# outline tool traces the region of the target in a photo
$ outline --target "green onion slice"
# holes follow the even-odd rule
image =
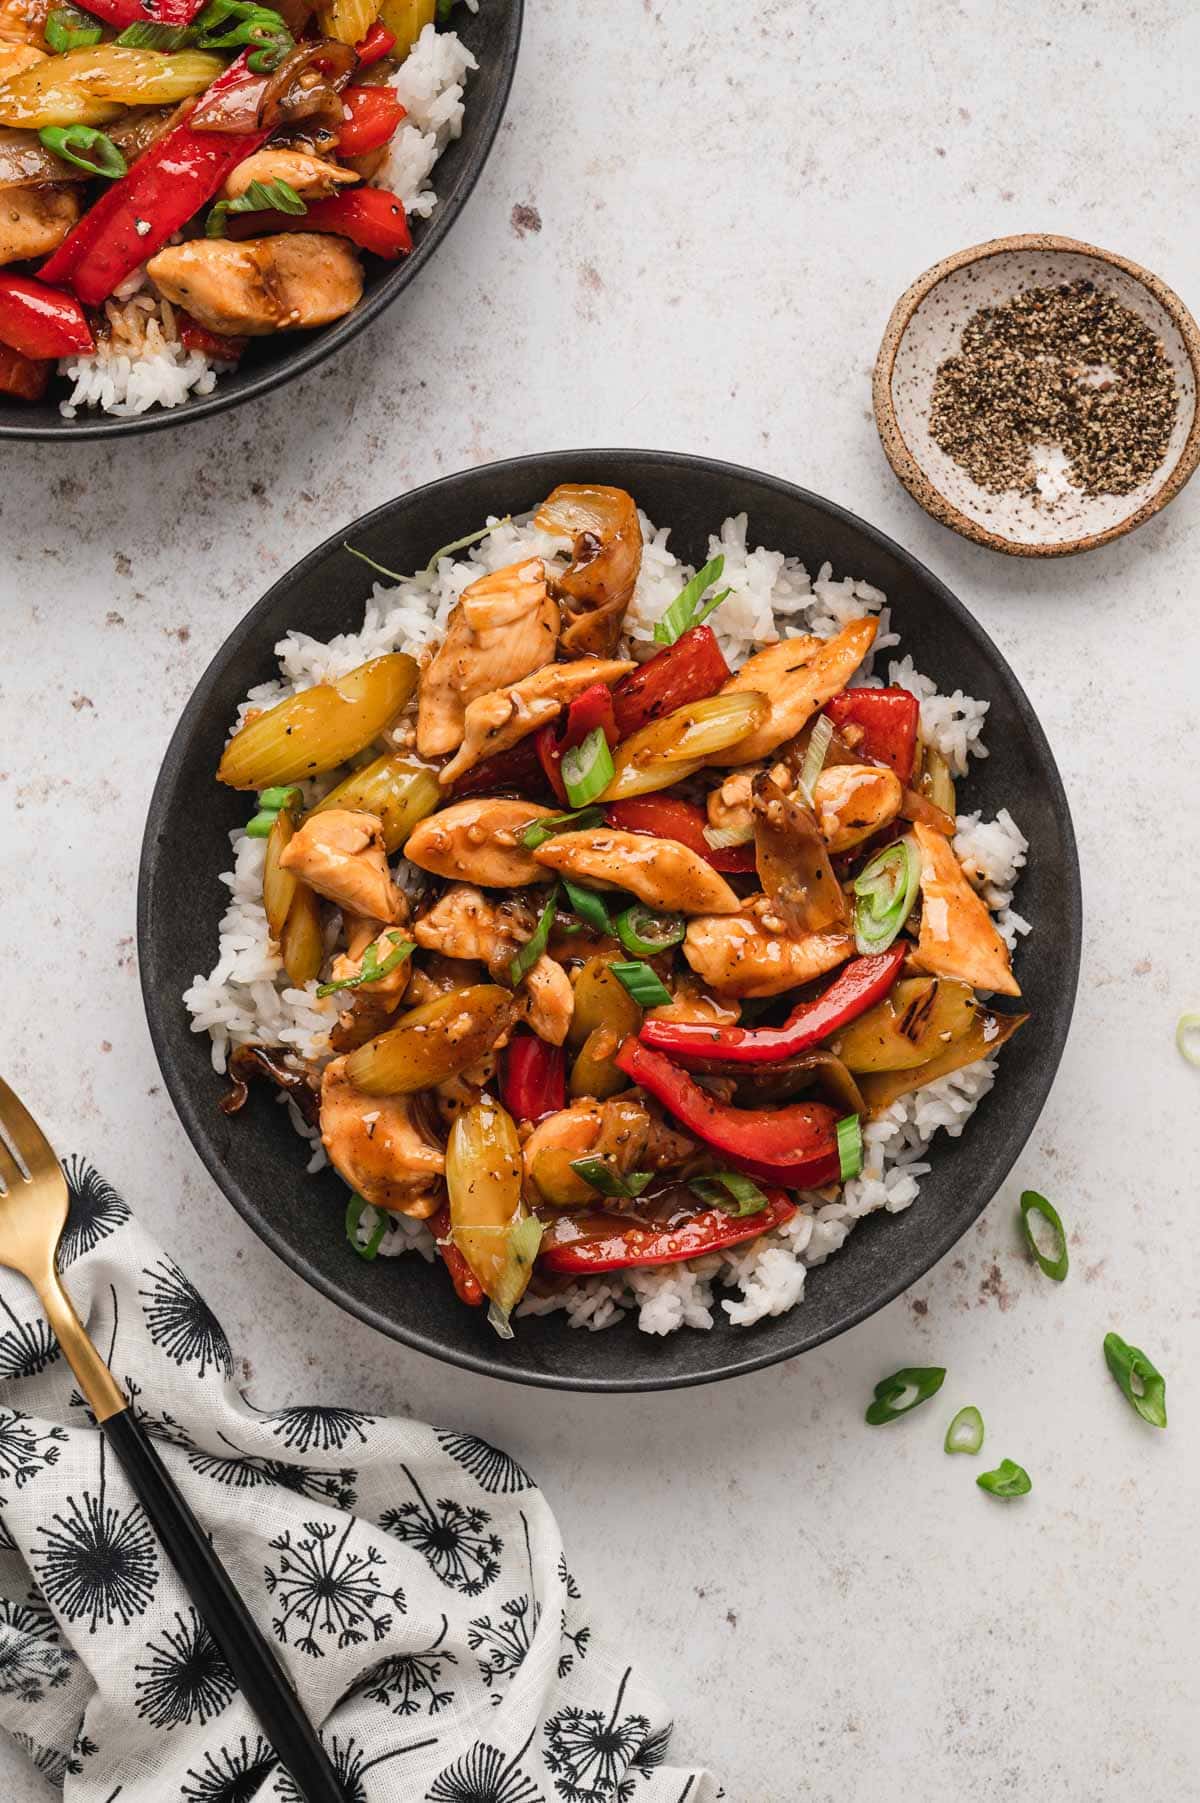
[[[205,226],[205,235],[209,238],[220,238],[226,235],[226,220],[228,215],[270,210],[292,215],[302,215],[308,211],[306,202],[290,184],[282,180],[268,182],[252,181],[244,193],[234,199],[220,201],[210,209]]]
[[[246,826],[246,832],[249,836],[257,838],[268,838],[273,830],[279,811],[278,809],[262,809],[249,820]]]
[[[1004,1459],[997,1468],[979,1475],[976,1480],[978,1486],[990,1494],[1003,1499],[1009,1499],[1028,1494],[1032,1488],[1032,1481],[1025,1469],[1010,1459]]]
[[[248,823],[245,830],[250,837],[265,838],[270,836],[280,811],[297,807],[300,801],[302,792],[298,786],[284,787],[267,788],[258,795],[259,810]]]
[[[1029,1190],[1021,1194],[1019,1205],[1024,1235],[1032,1255],[1045,1275],[1057,1282],[1062,1282],[1068,1274],[1069,1258],[1066,1232],[1058,1212],[1048,1200],[1036,1192]],[[1057,1250],[1055,1256],[1043,1251],[1035,1238],[1032,1215],[1039,1215],[1053,1231],[1057,1240]]]
[[[511,524],[512,518],[511,514],[496,520],[473,532],[440,547],[431,557],[425,567],[426,574],[435,575],[437,563],[445,557],[467,548],[481,541],[503,526]]]
[[[737,1217],[749,1216],[761,1211],[767,1205],[767,1197],[760,1187],[749,1177],[737,1171],[721,1171],[690,1179],[688,1187],[709,1206],[718,1208]]]
[[[599,806],[545,815],[531,822],[522,835],[521,843],[528,850],[535,850],[550,838],[563,831],[589,830],[604,823],[604,812]]]
[[[716,827],[706,824],[702,830],[705,841],[714,850],[725,850],[751,842],[754,838],[753,823],[726,827]]]
[[[669,1005],[671,998],[670,993],[651,966],[640,960],[635,962],[615,962],[610,965],[611,970],[634,1000],[644,1008]]]
[[[863,955],[881,952],[893,943],[911,912],[917,896],[920,877],[920,855],[912,837],[906,837],[886,847],[869,860],[853,884],[855,897],[854,924],[857,949]]]
[[[586,924],[601,933],[609,935],[613,933],[613,923],[603,899],[598,893],[565,879],[563,885],[572,911]]]
[[[552,888],[531,937],[518,949],[509,966],[509,979],[515,989],[546,949],[558,904],[559,886],[556,882]]]
[[[571,1161],[571,1169],[600,1194],[606,1197],[632,1199],[640,1195],[652,1180],[653,1173],[636,1171],[623,1174],[613,1169],[603,1158],[587,1157]]]
[[[1152,1426],[1163,1428],[1167,1426],[1165,1398],[1165,1379],[1142,1350],[1127,1343],[1113,1331],[1105,1336],[1103,1344],[1105,1359],[1112,1374],[1130,1404],[1142,1419]]]
[[[573,809],[581,809],[598,798],[613,779],[614,767],[611,753],[603,727],[594,727],[580,744],[564,752],[561,763],[561,776]]]
[[[808,802],[812,806],[813,789],[824,765],[833,734],[833,723],[826,714],[820,714],[814,724],[802,767],[800,778],[800,785]]]
[[[854,1113],[839,1119],[836,1124],[837,1147],[840,1167],[840,1180],[844,1183],[857,1176],[862,1170],[864,1155],[862,1132],[859,1117]]]
[[[960,1409],[949,1424],[944,1443],[944,1449],[947,1454],[965,1453],[974,1455],[980,1451],[984,1442],[985,1432],[983,1418],[978,1408],[971,1404]]]
[[[388,1217],[384,1211],[376,1211],[377,1219],[365,1242],[360,1241],[357,1230],[363,1213],[370,1205],[363,1196],[356,1192],[351,1195],[345,1214],[345,1233],[351,1247],[357,1256],[367,1261],[373,1261],[388,1230]]]
[[[1176,1042],[1178,1050],[1188,1063],[1196,1067],[1200,1067],[1200,1040],[1194,1036],[1200,1035],[1200,1012],[1186,1012],[1179,1017],[1176,1028]]]
[[[543,1232],[543,1224],[536,1216],[527,1215],[510,1227],[507,1237],[507,1247],[510,1264],[531,1268],[537,1256]],[[488,1312],[488,1322],[502,1339],[512,1339],[514,1335],[510,1322],[510,1311],[491,1299]]]
[[[197,35],[193,27],[164,25],[146,21],[138,21],[124,29],[114,40],[118,46],[152,50],[165,53],[175,52],[193,43]]]
[[[349,977],[320,985],[316,991],[317,997],[321,998],[338,991],[349,989],[384,978],[414,953],[415,947],[413,941],[404,941],[400,932],[388,932],[387,937],[395,949],[380,962],[375,943],[368,944],[359,972]]]
[[[865,1419],[871,1425],[884,1424],[900,1417],[928,1400],[942,1387],[946,1374],[945,1368],[934,1367],[901,1369],[877,1383],[874,1390],[874,1399],[866,1410]]]
[[[728,587],[702,607],[702,600],[706,590],[718,580],[723,572],[725,560],[722,553],[698,570],[654,626],[653,637],[658,644],[666,646],[672,645],[689,629],[704,622],[732,591]]]
[[[113,141],[100,129],[81,124],[40,128],[38,136],[44,147],[68,162],[92,175],[114,180],[124,176],[128,169],[125,157]]]
[[[300,802],[303,795],[299,786],[274,786],[259,792],[258,799],[260,808],[277,811],[295,808]]]
[[[617,934],[626,950],[638,958],[651,957],[681,943],[685,938],[686,920],[683,915],[675,913],[657,913],[640,902],[636,902],[618,914],[616,921]]]
[[[408,580],[405,576],[395,572],[377,562],[368,555],[352,545],[347,541],[343,541],[342,549],[349,553],[392,582],[398,584]]]
[[[91,16],[72,5],[61,5],[48,12],[43,29],[47,46],[52,53],[61,54],[98,43],[102,35],[102,27]]]

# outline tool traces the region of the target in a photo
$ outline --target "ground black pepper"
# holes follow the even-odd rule
[[[1001,306],[981,309],[964,328],[960,353],[939,365],[931,398],[931,437],[987,492],[1038,492],[1034,446],[1059,446],[1068,460],[1067,481],[1088,495],[1129,493],[1153,475],[1165,458],[1179,402],[1174,376],[1161,340],[1137,314],[1084,278],[1063,286],[1026,289]]]

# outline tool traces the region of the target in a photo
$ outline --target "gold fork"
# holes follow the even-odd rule
[[[92,1412],[198,1610],[232,1670],[249,1705],[307,1803],[345,1803],[345,1793],[319,1739],[273,1653],[112,1374],[82,1325],[57,1271],[57,1248],[69,1212],[69,1194],[63,1171],[49,1141],[8,1085],[0,1078],[0,1264],[22,1274],[33,1287]]]

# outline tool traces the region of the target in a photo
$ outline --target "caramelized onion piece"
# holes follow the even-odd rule
[[[221,1112],[230,1115],[238,1112],[245,1106],[251,1080],[269,1081],[288,1094],[295,1103],[309,1126],[319,1125],[319,1096],[310,1074],[287,1065],[278,1050],[255,1044],[243,1044],[234,1048],[228,1059],[227,1072],[231,1089],[217,1102]]]
[[[257,113],[257,126],[262,129],[270,129],[300,120],[318,120],[336,134],[344,124],[344,108],[337,92],[348,80],[355,61],[354,47],[329,40],[301,44],[266,78]]]
[[[757,870],[765,891],[790,932],[801,935],[820,932],[847,919],[847,902],[835,875],[815,813],[796,791],[788,793],[767,770],[754,779],[753,802]]]

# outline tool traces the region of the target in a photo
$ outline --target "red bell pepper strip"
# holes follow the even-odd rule
[[[792,1058],[829,1038],[883,998],[894,984],[909,948],[900,941],[884,952],[850,960],[819,997],[800,1003],[782,1025],[773,1027],[709,1026],[705,1024],[647,1020],[638,1034],[643,1045],[672,1058],[714,1060],[737,1064],[759,1064]]]
[[[340,128],[338,136],[338,150],[345,156],[361,155],[381,147],[389,141],[407,112],[390,86],[347,86],[339,96],[351,115]]]
[[[240,239],[264,236],[286,231],[313,231],[342,235],[359,247],[385,258],[394,259],[411,252],[412,240],[402,202],[395,194],[381,188],[365,187],[342,192],[330,198],[309,202],[305,215],[290,215],[272,211],[229,217],[228,224],[229,237]]]
[[[738,1217],[718,1209],[706,1209],[677,1226],[658,1229],[638,1224],[622,1225],[616,1216],[595,1216],[596,1223],[608,1223],[608,1231],[589,1232],[589,1216],[573,1215],[572,1226],[581,1236],[559,1244],[545,1241],[537,1259],[538,1268],[558,1273],[592,1274],[631,1267],[656,1266],[690,1259],[760,1236],[780,1226],[796,1213],[796,1205],[778,1189],[768,1194],[766,1206],[751,1216]]]
[[[76,300],[38,281],[0,270],[0,342],[30,358],[52,359],[95,350],[94,338],[82,308]]]
[[[434,1234],[439,1255],[445,1264],[459,1299],[469,1306],[481,1306],[484,1299],[484,1292],[466,1259],[450,1238],[451,1228],[449,1205],[445,1204],[428,1219],[427,1225]]]
[[[677,708],[716,693],[732,675],[711,628],[705,626],[692,627],[673,644],[621,679],[611,690],[617,726],[622,738]]]
[[[150,0],[149,5],[143,0],[79,0],[80,6],[90,14],[121,30],[133,24],[144,22],[180,27],[190,25],[203,9],[207,0]]]
[[[684,845],[707,861],[714,869],[728,873],[749,873],[755,870],[755,848],[753,843],[719,850],[712,847],[704,837],[705,814],[699,806],[665,793],[610,803],[605,810],[607,824],[615,829],[673,840]]]
[[[815,1188],[838,1179],[840,1173],[835,1110],[823,1104],[801,1101],[778,1108],[738,1108],[718,1100],[663,1055],[628,1036],[613,1060],[621,1070],[662,1104],[686,1130],[719,1153],[735,1168],[765,1181],[793,1188]]]
[[[570,804],[561,772],[562,757],[566,751],[582,744],[592,730],[598,727],[603,729],[610,748],[616,745],[618,738],[610,690],[605,684],[594,684],[579,695],[570,704],[560,738],[554,722],[540,729],[535,739],[537,753],[546,777],[563,807]]]
[[[235,337],[212,332],[186,313],[176,311],[176,321],[180,339],[186,350],[197,350],[214,359],[236,362],[244,352],[249,342],[247,337]]]
[[[396,36],[386,28],[380,20],[376,20],[364,37],[354,46],[359,67],[366,67],[383,59],[395,48]]]
[[[849,734],[853,749],[862,751],[868,759],[891,768],[904,785],[911,783],[915,760],[920,702],[904,688],[892,688],[846,690],[830,699],[824,710],[836,729],[846,737],[846,727],[859,727],[861,735]]]
[[[562,1047],[548,1044],[530,1033],[517,1033],[502,1055],[501,1093],[506,1110],[516,1119],[536,1122],[548,1115],[562,1110],[565,1105],[565,1055]]]
[[[99,306],[129,273],[163,247],[171,236],[216,194],[230,170],[261,146],[269,132],[230,133],[194,131],[186,120],[154,142],[122,177],[107,188],[38,273],[45,283],[70,286],[86,305]],[[202,101],[222,95],[244,83],[265,81],[247,70],[244,52],[208,89]]]
[[[35,401],[44,397],[53,365],[51,360],[32,360],[0,342],[0,392],[22,400]]]

